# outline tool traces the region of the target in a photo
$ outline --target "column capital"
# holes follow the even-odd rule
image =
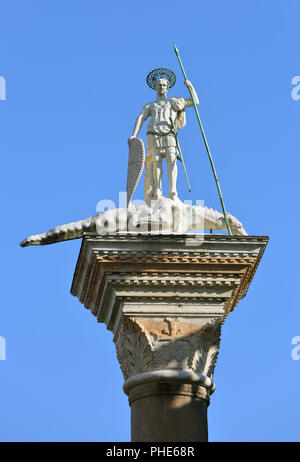
[[[159,382],[164,381],[200,385],[212,393],[214,389],[212,378],[219,347],[221,326],[219,319],[202,324],[191,322],[185,318],[169,317],[162,320],[157,320],[153,318],[134,318],[124,315],[121,332],[116,342],[117,355],[125,379],[124,390],[127,395],[133,387],[146,383]]]

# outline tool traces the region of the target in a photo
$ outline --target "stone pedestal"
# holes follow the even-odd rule
[[[71,291],[90,311],[114,333],[117,355],[125,379],[124,390],[128,396],[131,409],[132,441],[175,442],[186,441],[207,441],[207,407],[214,388],[213,375],[220,343],[221,327],[227,317],[247,291],[268,241],[266,236],[234,236],[207,234],[195,238],[190,235],[145,235],[124,234],[109,236],[86,234],[83,239],[80,253],[75,272]]]

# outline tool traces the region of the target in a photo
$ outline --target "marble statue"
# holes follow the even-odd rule
[[[177,172],[176,160],[178,155],[179,146],[177,140],[177,130],[182,128],[185,124],[185,108],[199,103],[197,95],[190,81],[185,78],[185,84],[189,90],[191,98],[176,97],[172,98],[167,98],[167,90],[173,86],[176,80],[175,74],[167,69],[160,68],[153,71],[147,76],[147,82],[150,87],[156,90],[156,101],[146,104],[137,118],[132,135],[129,139],[129,155],[127,185],[127,207],[109,210],[85,219],[56,227],[45,233],[29,236],[20,243],[21,247],[49,244],[83,237],[84,233],[96,233],[100,235],[123,233],[186,233],[193,230],[206,229],[227,231],[230,224],[231,233],[237,235],[247,235],[241,223],[230,214],[226,214],[227,224],[224,214],[200,205],[190,205],[182,202],[178,197],[176,188]],[[143,170],[146,164],[145,181],[145,202],[139,205],[133,205],[130,201]],[[166,198],[162,193],[162,158],[166,158],[169,183],[169,192]],[[147,129],[147,156],[141,139],[137,136],[145,120],[151,116]]]
[[[31,236],[22,241],[20,244],[23,248],[30,245],[39,245],[50,244],[62,241],[75,239],[83,237],[83,233],[96,233],[100,235],[114,234],[122,232],[145,233],[155,233],[164,231],[164,233],[185,233],[193,230],[202,229],[222,230],[226,231],[226,226],[223,214],[212,209],[198,205],[191,205],[185,204],[177,198],[173,199],[161,196],[149,206],[145,203],[136,206],[131,204],[128,208],[119,208],[100,213],[86,219],[56,227],[45,233]],[[247,235],[242,224],[236,218],[229,214],[227,214],[233,235]]]
[[[184,127],[186,123],[185,112],[185,108],[194,106],[191,98],[175,97],[168,98],[167,93],[168,90],[175,82],[171,80],[173,72],[167,69],[157,69],[150,73],[147,81],[150,87],[156,90],[156,100],[144,106],[136,121],[132,135],[128,141],[129,145],[137,136],[144,123],[150,116],[150,120],[147,127],[147,150],[145,180],[144,190],[145,202],[149,204],[153,199],[157,199],[162,196],[162,159],[166,158],[169,184],[168,198],[172,198],[177,197],[176,180],[177,182],[177,166],[176,162],[178,154],[176,138],[176,131]],[[194,97],[196,104],[199,104],[198,97],[193,86],[189,80],[185,80],[186,87],[190,89]],[[152,73],[151,81],[148,80]],[[163,75],[166,78],[158,78]]]

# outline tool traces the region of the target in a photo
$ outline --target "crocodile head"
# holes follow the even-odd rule
[[[242,223],[238,221],[235,217],[228,213],[227,212],[227,216],[230,228],[233,235],[244,235],[244,236],[248,235],[244,228],[243,227]],[[217,220],[220,221],[222,224],[222,228],[225,230],[227,230],[226,223],[223,215]]]

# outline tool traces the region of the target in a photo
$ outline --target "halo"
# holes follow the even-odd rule
[[[172,88],[175,84],[176,80],[176,76],[173,71],[170,70],[165,68],[158,68],[156,69],[155,69],[149,73],[146,79],[146,81],[149,87],[155,90],[155,86],[156,80],[160,79],[161,78],[168,80],[169,84],[169,88]]]

